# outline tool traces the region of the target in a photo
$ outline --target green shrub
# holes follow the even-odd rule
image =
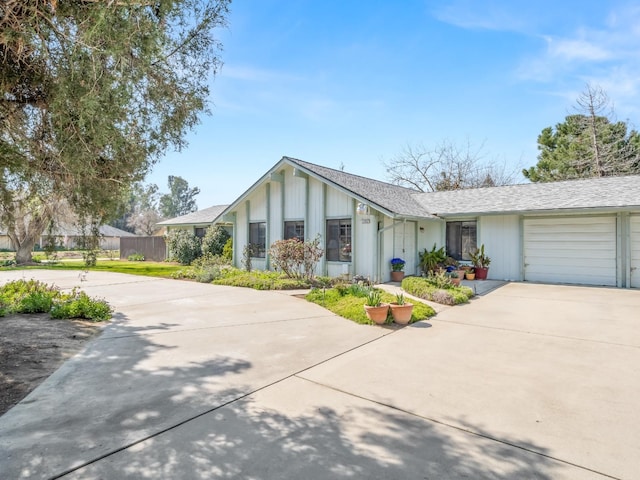
[[[231,262],[233,258],[233,240],[231,236],[226,242],[223,248],[222,257],[226,259]]]
[[[303,289],[309,288],[310,285],[308,281],[301,279],[291,279],[284,277],[281,273],[275,272],[254,270],[250,272],[233,268],[228,268],[220,278],[214,280],[213,283],[217,285],[225,285],[251,288],[259,290],[280,290]]]
[[[219,256],[223,255],[223,251],[227,241],[231,238],[230,235],[225,228],[219,225],[217,225],[207,228],[205,235],[202,240],[201,251],[204,256],[207,253],[215,256]]]
[[[134,253],[130,255],[127,258],[128,261],[144,261],[145,259],[144,255],[140,253]]]
[[[97,299],[91,299],[85,292],[74,290],[69,294],[62,295],[59,301],[55,303],[51,309],[51,316],[58,319],[69,318],[80,318],[95,321],[104,321],[110,319],[112,314],[112,309],[106,301]]]
[[[7,283],[0,288],[0,316],[15,313],[51,313],[52,318],[84,318],[97,321],[106,320],[110,318],[112,311],[110,306],[103,300],[94,300],[85,293],[74,289],[71,293],[65,294],[60,292],[58,288],[36,280],[19,280]]]
[[[4,309],[6,313],[47,313],[51,308],[52,302],[54,298],[58,297],[60,293],[58,289],[36,280],[31,279],[29,280],[18,280],[7,283],[0,288],[0,304],[4,305]]]
[[[192,262],[191,266],[177,271],[172,274],[172,278],[192,279],[202,283],[210,283],[214,280],[223,276],[231,267],[227,259],[221,256],[215,256],[210,253],[206,253]]]
[[[170,259],[177,261],[183,265],[189,265],[197,258],[201,255],[201,242],[199,238],[188,231],[179,229],[170,231],[167,237],[167,241]]]
[[[435,281],[431,278],[411,277],[405,277],[402,282],[402,288],[408,293],[417,297],[447,305],[455,305],[467,302],[474,295],[473,290],[467,287],[457,287],[450,284],[444,288],[439,285],[439,281]]]

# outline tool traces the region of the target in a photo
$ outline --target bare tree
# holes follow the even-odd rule
[[[515,182],[520,166],[509,170],[505,162],[491,161],[485,161],[484,142],[476,149],[468,139],[465,145],[460,145],[448,140],[444,140],[433,148],[428,148],[422,144],[415,146],[409,144],[403,148],[401,152],[388,162],[383,162],[389,181],[395,184],[417,189],[424,192],[429,191],[442,191],[511,184]]]
[[[163,219],[157,211],[158,210],[151,209],[141,210],[137,208],[127,220],[127,225],[132,228],[136,234],[149,236],[153,234],[156,229],[156,224]]]

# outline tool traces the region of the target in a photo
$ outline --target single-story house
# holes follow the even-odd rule
[[[467,261],[471,251],[483,244],[491,261],[489,278],[509,280],[631,287],[640,287],[640,176],[613,177],[426,193],[298,160],[284,157],[233,202],[221,210],[212,223],[233,223],[234,265],[240,266],[244,249],[249,244],[254,245],[253,268],[271,269],[268,248],[275,240],[296,237],[309,240],[319,236],[326,253],[317,268],[317,273],[330,276],[363,275],[382,282],[389,278],[391,258],[400,257],[406,260],[405,274],[419,274],[419,252],[437,246],[445,246],[449,256]]]
[[[170,219],[159,222],[156,225],[160,227],[164,227],[167,234],[172,230],[180,229],[188,231],[201,238],[204,237],[207,228],[211,226],[220,216],[223,211],[229,206],[227,205],[218,205]],[[231,226],[225,225],[228,230],[231,235]]]
[[[80,247],[82,234],[79,228],[73,224],[64,223],[55,227],[52,233],[56,245],[69,249]],[[108,225],[103,225],[99,227],[100,236],[100,248],[104,250],[118,250],[120,247],[120,237],[133,237],[137,235]],[[4,229],[0,233],[0,249],[15,250],[9,237]],[[43,233],[37,243],[37,247],[41,247],[52,242],[49,233]]]

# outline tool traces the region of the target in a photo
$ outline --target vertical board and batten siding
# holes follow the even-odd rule
[[[640,215],[633,215],[629,217],[630,219],[630,266],[631,272],[630,279],[630,286],[633,288],[640,288]]]
[[[282,214],[282,206],[281,201],[282,193],[282,183],[273,180],[270,184],[270,192],[271,200],[269,203],[270,212],[269,219],[270,223],[269,227],[268,236],[272,244],[276,240],[283,238],[284,226]]]
[[[255,190],[247,199],[250,203],[250,213],[249,222],[261,222],[266,221],[267,215],[266,204],[267,206],[266,197],[266,183]]]
[[[325,207],[326,206],[325,219],[352,218],[352,241],[355,234],[356,240],[359,243],[355,229],[355,224],[356,220],[353,216],[354,207],[353,204],[353,198],[338,190],[328,185],[326,189]],[[347,274],[355,275],[356,273],[352,271],[351,263],[345,262],[326,262],[327,271],[327,275],[331,277],[335,277]],[[353,253],[357,246],[352,246]],[[357,274],[365,274],[358,272]]]
[[[306,195],[305,191],[308,180],[310,182],[314,180],[295,177],[293,174],[293,168],[285,168],[285,178],[284,182],[285,188],[285,193],[284,214],[286,220],[296,220],[304,218],[305,213]]]
[[[523,222],[524,233],[524,280],[555,283],[577,283],[581,284],[615,286],[617,277],[616,217],[611,216],[583,216],[573,217],[525,218]]]
[[[522,276],[521,269],[521,250],[520,219],[518,215],[499,215],[494,216],[483,216],[478,219],[478,231],[477,246],[485,244],[485,252],[491,259],[489,278],[503,280],[520,280]]]
[[[377,254],[376,250],[377,240],[377,217],[373,214],[369,215],[355,215],[352,226],[355,230],[356,247],[353,251],[355,258],[355,271],[351,274],[360,275],[373,279],[376,277],[376,260]]]
[[[405,266],[404,271],[406,275],[412,275],[416,274],[417,257],[416,236],[415,238],[416,226],[416,222],[412,221],[403,222],[396,222],[396,226],[394,230],[393,243],[393,249],[392,258],[398,257],[404,259],[406,263]]]

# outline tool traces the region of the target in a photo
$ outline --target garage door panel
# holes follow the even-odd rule
[[[561,218],[524,219],[524,230],[525,280],[558,283],[576,283],[598,285],[616,285],[616,222],[615,217],[565,217]]]

